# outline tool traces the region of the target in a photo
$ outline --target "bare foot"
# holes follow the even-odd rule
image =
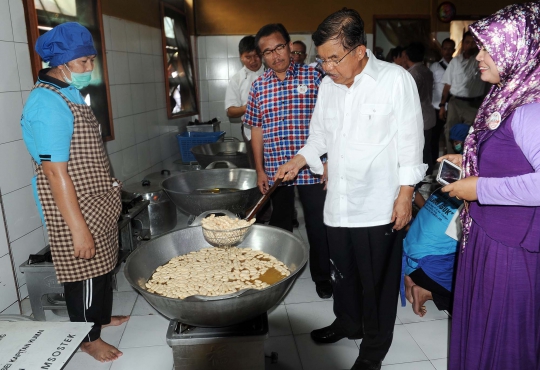
[[[80,347],[81,351],[87,353],[93,357],[97,360],[101,362],[110,362],[115,360],[119,358],[123,353],[113,346],[105,342],[100,338],[92,342],[83,342]]]
[[[109,324],[103,325],[102,324],[102,329],[109,326],[118,326],[129,320],[130,316],[113,316],[111,317],[111,321]]]
[[[405,275],[404,278],[405,292],[406,298],[409,303],[413,304],[413,297],[411,291],[412,288],[415,284],[413,280],[411,279],[409,275]]]
[[[425,302],[433,299],[431,292],[425,289],[418,286],[419,285],[414,285],[411,289],[413,300],[413,309],[414,313],[422,317],[427,313],[427,311],[424,305]]]

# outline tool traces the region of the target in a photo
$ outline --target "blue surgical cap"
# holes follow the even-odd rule
[[[466,124],[461,123],[453,126],[450,130],[450,140],[459,141],[465,141],[470,129],[470,126]]]
[[[44,61],[49,63],[50,66],[55,67],[66,63],[72,60],[85,56],[96,55],[97,52],[93,44],[92,36],[87,28],[75,22],[69,22],[58,25],[38,38],[35,47],[35,49]]]

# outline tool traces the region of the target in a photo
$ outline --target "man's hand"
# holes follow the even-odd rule
[[[322,182],[325,184],[324,189],[325,190],[327,190],[328,184],[328,162],[325,162],[323,165],[324,169],[322,178]]]
[[[274,179],[282,178],[284,182],[294,180],[298,174],[299,170],[306,165],[306,159],[301,155],[297,155],[288,162],[280,166],[277,171]]]
[[[72,236],[74,252],[74,256],[77,258],[90,259],[94,257],[96,252],[93,237],[87,227],[85,231],[73,233]]]
[[[264,194],[268,191],[269,187],[268,177],[264,171],[257,171],[257,184],[261,193]]]
[[[459,180],[446,186],[441,189],[444,192],[448,192],[451,197],[455,197],[461,200],[474,201],[478,199],[476,188],[477,187],[478,177],[472,176],[461,180]]]
[[[437,162],[441,163],[445,159],[462,168],[462,164],[463,156],[462,154],[447,154],[437,159]]]
[[[445,106],[441,106],[439,112],[439,119],[443,121],[446,121],[447,114]]]
[[[412,194],[414,190],[411,186],[401,186],[399,195],[395,201],[392,216],[391,222],[395,222],[394,223],[393,229],[400,230],[406,226],[410,221],[412,217]]]

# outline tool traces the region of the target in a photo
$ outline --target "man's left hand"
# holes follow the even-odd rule
[[[396,200],[395,199],[394,205],[391,222],[394,222],[393,230],[400,230],[406,226],[410,221],[412,217],[412,197],[400,194]]]
[[[474,176],[459,180],[440,189],[444,192],[448,192],[451,197],[455,197],[461,200],[474,201],[478,200],[477,192],[476,188],[477,188],[478,177]]]

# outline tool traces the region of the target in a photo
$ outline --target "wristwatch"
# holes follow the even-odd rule
[[[442,107],[446,105],[446,103],[441,103],[440,102],[439,107]]]

